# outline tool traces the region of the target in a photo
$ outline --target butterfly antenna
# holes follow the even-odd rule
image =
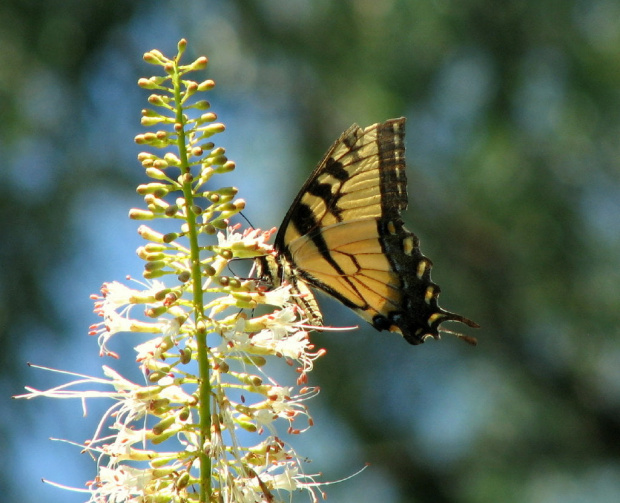
[[[230,264],[233,262],[240,261],[252,260],[253,259],[234,257],[228,261],[227,268],[231,275],[238,279],[243,280],[247,280],[256,279],[254,276],[256,268],[256,264],[254,261],[248,275],[249,276],[240,276],[234,271],[232,269]]]
[[[255,228],[248,218],[247,218],[243,212],[239,212],[239,214],[248,224],[252,229],[256,229]]]

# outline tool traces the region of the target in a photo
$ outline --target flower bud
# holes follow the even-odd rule
[[[180,159],[174,154],[169,152],[164,155],[164,160],[171,166],[181,166],[181,162]]]
[[[130,219],[139,220],[152,220],[155,216],[153,212],[145,210],[137,209],[134,208],[129,211],[129,217]]]
[[[144,265],[144,269],[147,271],[154,271],[162,269],[167,266],[167,261],[161,260],[157,260],[159,261],[154,261],[148,262]]]
[[[209,109],[211,105],[210,104],[208,101],[204,100],[200,100],[193,105],[193,108],[195,108],[199,110],[205,110]]]
[[[176,233],[172,232],[164,235],[163,236],[163,242],[168,243],[170,243],[179,238],[181,235],[180,233]]]
[[[175,415],[170,415],[170,416],[162,420],[155,425],[153,426],[152,430],[153,434],[158,435],[159,435],[165,431],[168,427],[175,423],[176,419]]]
[[[182,364],[187,364],[191,362],[192,356],[192,352],[191,348],[187,347],[185,348],[180,350],[180,360]]]
[[[164,119],[160,117],[142,117],[140,121],[141,125],[147,127],[153,126],[158,124],[165,120],[166,119]]]
[[[191,278],[191,273],[188,271],[182,271],[177,277],[177,278],[180,282],[184,283],[188,282]]]
[[[198,87],[198,91],[202,92],[211,90],[215,87],[215,83],[213,80],[209,79],[200,83]]]
[[[156,243],[164,243],[164,235],[155,231],[144,225],[143,225],[138,228],[138,234],[143,238],[147,240],[152,241]]]
[[[153,194],[159,191],[164,191],[165,193],[169,192],[172,188],[169,184],[154,182],[150,182],[150,183],[138,185],[136,192],[140,195]]]
[[[230,172],[232,171],[236,168],[236,164],[232,161],[227,161],[223,164],[214,169],[218,174]]]
[[[247,418],[247,416],[242,416],[235,418],[235,422],[242,428],[252,433],[256,432],[257,428],[255,424],[251,420],[251,418]]]
[[[190,483],[190,476],[189,472],[185,471],[186,472],[181,473],[175,482],[175,489],[178,491],[182,489],[185,489]]]
[[[197,138],[201,140],[208,138],[213,135],[219,133],[223,132],[225,130],[225,126],[221,123],[214,123],[197,130],[202,134]]]

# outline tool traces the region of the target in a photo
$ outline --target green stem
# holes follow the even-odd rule
[[[193,210],[193,180],[187,155],[185,124],[183,113],[181,89],[181,76],[177,65],[172,79],[174,88],[176,115],[176,123],[182,126],[177,129],[177,144],[183,172],[182,179],[183,192],[186,203],[186,210],[188,230],[187,236],[190,247],[190,253],[193,301],[193,308],[195,320],[200,381],[198,390],[199,400],[200,432],[200,503],[206,503],[211,500],[212,489],[211,484],[211,455],[203,449],[211,445],[211,397],[210,368],[206,338],[207,334],[205,321],[202,282],[202,272],[200,264],[200,251],[198,241],[198,230],[196,224],[196,215]]]

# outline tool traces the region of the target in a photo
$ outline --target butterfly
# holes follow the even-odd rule
[[[376,329],[400,333],[410,344],[420,344],[430,337],[439,338],[440,324],[446,321],[460,322],[477,329],[478,324],[462,316],[442,309],[437,300],[441,288],[430,280],[432,262],[421,253],[418,238],[405,228],[401,215],[408,205],[405,159],[405,118],[397,118],[363,128],[354,124],[332,145],[295,198],[280,227],[274,242],[275,254],[256,258],[258,277],[274,287],[289,282],[296,303],[304,312],[310,324],[322,327],[323,321],[315,297],[309,287],[313,287],[330,295],[352,309]],[[476,341],[473,337],[455,334],[474,345]]]

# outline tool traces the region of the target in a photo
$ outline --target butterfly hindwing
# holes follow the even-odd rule
[[[276,258],[270,265],[270,279],[277,285],[284,279],[291,282],[299,303],[311,322],[319,325],[322,321],[315,300],[306,284],[324,291],[355,311],[377,329],[401,333],[408,342],[417,345],[430,336],[437,338],[440,323],[448,320],[459,321],[475,327],[475,323],[459,315],[445,311],[438,306],[439,287],[430,280],[431,263],[420,251],[417,237],[405,228],[401,216],[407,205],[407,184],[405,168],[404,117],[372,125],[364,129],[355,125],[345,131],[329,150],[300,191],[284,219],[275,240]],[[264,274],[267,267],[265,259],[259,262]]]

